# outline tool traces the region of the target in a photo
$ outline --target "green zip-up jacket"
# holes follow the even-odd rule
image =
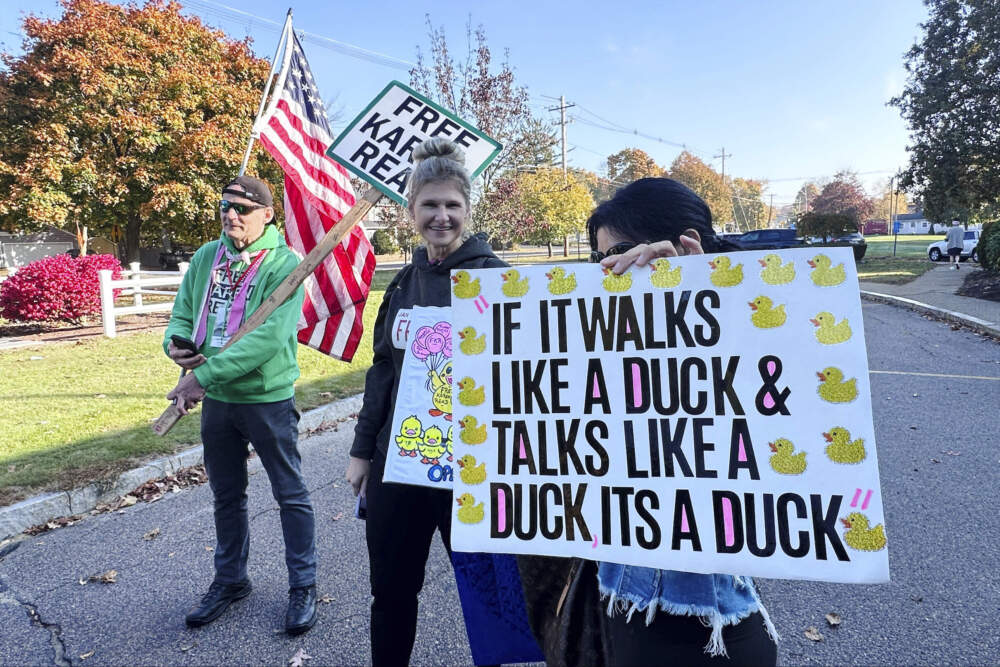
[[[305,292],[301,285],[297,291],[269,316],[264,323],[224,351],[211,345],[215,316],[210,313],[207,320],[207,335],[199,350],[208,360],[193,370],[195,376],[210,398],[231,403],[269,403],[288,399],[294,395],[294,382],[299,376],[297,361],[297,327]],[[194,339],[197,318],[211,276],[212,264],[221,242],[232,251],[236,251],[229,238],[224,236],[203,246],[195,253],[179,288],[163,343],[164,353],[173,334]],[[252,290],[248,296],[244,316],[244,322],[293,270],[299,262],[298,258],[288,247],[275,225],[269,223],[261,237],[246,249],[251,254],[265,248],[270,249],[259,267]],[[237,262],[230,268],[237,274],[248,268],[241,262]]]

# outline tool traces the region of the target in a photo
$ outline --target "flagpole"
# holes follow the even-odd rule
[[[279,41],[266,82],[252,127],[251,133],[245,153],[239,171],[239,175],[243,175],[247,167],[252,150],[253,144],[255,140],[259,135],[256,129],[256,124],[264,110],[266,103],[269,90],[278,66],[278,56],[282,51],[283,46],[287,46],[287,39],[291,29],[292,17],[292,9],[289,8]]]

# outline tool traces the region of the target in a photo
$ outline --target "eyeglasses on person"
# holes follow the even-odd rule
[[[232,202],[224,199],[220,201],[219,206],[220,213],[223,215],[227,214],[230,209],[234,209],[240,216],[245,215],[256,210],[265,208],[267,207],[263,205],[245,204]]]
[[[592,251],[590,255],[590,262],[597,263],[601,261],[605,258],[611,256],[623,254],[640,244],[633,242],[621,242],[614,245],[605,252],[597,251]]]

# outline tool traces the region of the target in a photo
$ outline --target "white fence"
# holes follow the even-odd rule
[[[143,295],[158,295],[175,296],[177,291],[146,289],[152,287],[179,286],[189,266],[188,262],[180,262],[178,272],[154,271],[140,271],[140,262],[132,262],[128,271],[122,271],[122,280],[112,280],[112,270],[99,270],[100,298],[104,336],[116,337],[115,318],[129,314],[159,312],[168,312],[172,310],[173,301],[143,305]],[[132,306],[115,307],[114,289],[122,289],[120,296],[132,296]]]

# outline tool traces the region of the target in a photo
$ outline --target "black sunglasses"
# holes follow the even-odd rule
[[[236,203],[224,199],[219,202],[219,209],[221,214],[225,215],[230,209],[234,209],[239,215],[245,215],[251,212],[260,209],[267,207],[263,205],[257,205]]]
[[[590,255],[590,262],[597,263],[601,261],[605,258],[611,256],[623,254],[628,251],[640,244],[639,243],[633,242],[622,242],[614,245],[605,252],[597,251],[592,251]]]

